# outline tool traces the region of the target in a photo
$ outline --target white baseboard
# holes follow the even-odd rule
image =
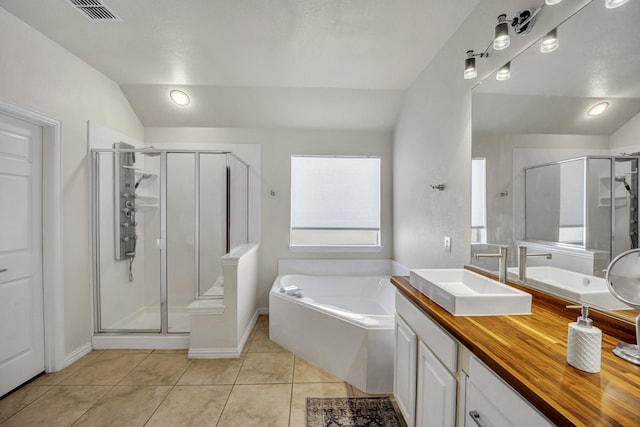
[[[210,359],[233,358],[238,358],[242,352],[237,348],[190,348],[188,352],[188,359]]]
[[[259,307],[257,310],[258,314],[263,315],[268,315],[269,313],[269,307]]]
[[[69,366],[84,356],[92,351],[92,342],[88,342],[78,348],[65,356],[65,367]]]
[[[164,350],[177,349],[189,349],[190,338],[188,334],[182,335],[115,335],[103,335],[101,334],[92,336],[93,349],[160,349]]]

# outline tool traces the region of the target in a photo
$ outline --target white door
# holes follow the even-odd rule
[[[42,154],[42,127],[0,114],[0,397],[35,376],[44,371],[43,285],[42,274],[42,180],[41,176]]]

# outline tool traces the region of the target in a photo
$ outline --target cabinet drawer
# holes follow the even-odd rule
[[[417,308],[414,304],[397,292],[396,293],[396,311],[419,337],[421,341],[425,342],[430,349],[448,370],[454,374],[457,370],[457,351],[458,353],[457,341],[446,332],[426,314]]]
[[[469,375],[467,385],[467,400],[470,395],[470,390],[476,389],[491,406],[511,424],[498,424],[493,422],[488,425],[507,425],[537,427],[548,426],[554,426],[527,401],[480,361],[474,356],[472,356],[469,365]],[[469,411],[474,410],[467,405],[465,419],[470,421]],[[474,425],[467,422],[467,426]]]
[[[513,425],[502,414],[477,388],[474,384],[468,380],[466,390],[466,399],[465,410],[464,427],[482,427],[486,426],[499,427],[512,427]]]

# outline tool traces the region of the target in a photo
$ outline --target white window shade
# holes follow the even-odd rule
[[[347,245],[378,245],[380,224],[380,159],[365,157],[314,157],[292,156],[291,165],[291,244],[308,246]]]

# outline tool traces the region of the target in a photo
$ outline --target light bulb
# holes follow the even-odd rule
[[[170,99],[175,103],[180,106],[186,106],[190,104],[190,99],[188,95],[184,92],[180,90],[172,90],[170,93]]]
[[[464,78],[467,79],[472,79],[476,77],[477,75],[476,63],[475,58],[470,56],[471,57],[469,57],[465,59],[465,63]]]
[[[590,116],[598,116],[602,114],[609,107],[609,103],[607,102],[601,102],[594,105],[587,111],[587,115]]]
[[[548,5],[554,5],[559,3],[563,0],[545,0],[545,4]]]
[[[493,46],[495,50],[502,50],[506,48],[510,45],[510,38],[508,32],[508,24],[505,20],[507,16],[503,14],[498,16],[498,23],[495,28],[495,35],[494,39]]]
[[[629,1],[627,0],[606,0],[605,3],[606,8],[611,9],[619,7],[623,5]]]
[[[547,53],[555,51],[559,46],[559,41],[557,35],[557,29],[554,29],[551,31],[542,38],[542,42],[539,50],[543,53]]]
[[[496,76],[496,80],[501,81],[508,80],[510,77],[510,62],[508,62],[508,63],[504,65],[497,71]]]

